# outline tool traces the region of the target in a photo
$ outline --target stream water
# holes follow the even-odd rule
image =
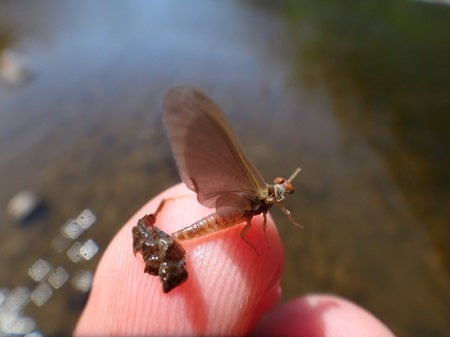
[[[449,37],[450,7],[426,3],[397,1],[387,3],[329,4],[324,7],[312,1],[303,4],[217,1],[135,1],[57,2],[45,1],[1,1],[0,6],[0,52],[12,51],[19,56],[29,75],[17,84],[3,78],[0,87],[0,291],[37,285],[27,274],[31,265],[41,257],[55,266],[64,265],[70,276],[81,270],[94,272],[99,255],[82,263],[73,263],[53,249],[51,242],[64,223],[89,207],[98,219],[82,240],[92,239],[102,252],[122,224],[151,197],[180,180],[160,121],[161,101],[166,90],[177,83],[190,83],[203,89],[222,106],[243,148],[268,181],[277,175],[288,176],[298,165],[303,169],[296,181],[297,193],[285,203],[305,229],[297,230],[277,210],[273,211],[287,253],[283,281],[283,301],[310,292],[329,292],[350,298],[378,316],[399,336],[446,336],[450,331],[449,185],[447,176],[449,159]],[[30,304],[23,310],[46,336],[70,335],[87,296],[65,284],[41,307]],[[28,223],[19,225],[6,215],[7,200],[23,188],[36,192],[46,204],[45,212]]]

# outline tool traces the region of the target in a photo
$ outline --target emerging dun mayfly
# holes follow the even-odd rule
[[[199,220],[193,224],[169,235],[155,226],[157,216],[168,199],[162,201],[154,214],[145,215],[132,230],[134,253],[141,252],[145,263],[144,272],[160,277],[164,292],[168,292],[188,279],[185,250],[177,241],[195,238],[246,222],[240,234],[241,238],[259,255],[255,247],[244,238],[255,215],[263,214],[263,231],[266,226],[266,214],[273,205],[277,205],[294,225],[299,226],[293,219],[290,212],[282,204],[287,194],[294,193],[292,181],[300,171],[298,167],[288,179],[276,177],[273,184],[267,184],[256,169],[241,151],[219,107],[202,92],[189,86],[179,86],[171,89],[165,96],[163,118],[167,133],[181,178],[188,188],[196,192],[198,201],[206,207],[215,208],[216,212]]]
[[[267,184],[253,165],[242,152],[226,121],[220,108],[202,92],[190,86],[177,86],[168,91],[165,97],[163,107],[163,119],[171,146],[181,178],[188,188],[197,193],[197,199],[203,205],[210,208],[215,208],[216,212],[199,220],[193,224],[173,233],[172,237],[181,240],[191,239],[211,233],[245,222],[246,224],[240,233],[241,238],[257,252],[256,248],[244,238],[251,225],[251,219],[255,216],[262,213],[264,218],[263,227],[264,232],[266,225],[266,214],[273,205],[277,205],[293,224],[300,227],[293,219],[289,210],[282,205],[286,195],[294,192],[292,181],[300,171],[299,167],[288,179],[276,177],[273,184]]]

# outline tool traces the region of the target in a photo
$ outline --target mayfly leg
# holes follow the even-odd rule
[[[276,204],[280,209],[283,213],[284,214],[287,216],[289,221],[295,226],[303,229],[304,227],[300,224],[296,222],[291,213],[282,203],[276,203]]]
[[[167,202],[171,202],[177,200],[181,198],[190,197],[187,195],[181,195],[183,196],[179,196],[167,198],[162,199],[162,200],[159,205],[157,209],[154,214],[155,216],[160,212],[161,212],[163,208],[166,204]]]
[[[250,228],[251,228],[251,219],[250,219],[246,221],[246,225],[245,226],[240,233],[240,236],[243,241],[251,247],[258,256],[260,256],[260,254],[254,245],[249,241],[245,238],[245,236]],[[267,241],[267,236],[266,239]]]
[[[269,240],[267,237],[266,231],[267,219],[266,212],[261,213],[263,214],[263,230],[266,242],[268,249],[272,248],[271,247]]]
[[[181,198],[190,197],[187,195],[181,195],[183,196],[179,196],[167,198],[162,199],[155,212],[147,215],[145,218],[146,222],[146,226],[149,227],[154,225],[156,221],[156,219],[158,215],[162,210],[166,204],[167,202],[171,202]]]
[[[281,203],[276,203],[276,204],[280,209],[288,218],[289,221],[295,226],[303,229],[304,227],[300,224],[295,221],[290,211]],[[295,178],[301,171],[301,169],[299,166],[291,175],[287,180],[288,182],[292,182]]]
[[[163,199],[160,203],[158,207],[154,213],[151,213],[147,214],[141,219],[139,220],[144,222],[145,227],[150,227],[154,226],[156,222],[157,216],[165,205],[166,201],[169,201],[173,198],[169,198],[167,199]]]

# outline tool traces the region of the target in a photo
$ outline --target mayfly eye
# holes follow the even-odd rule
[[[284,178],[280,177],[276,177],[276,179],[275,177],[273,181],[274,183],[275,184],[282,184],[287,180]]]
[[[291,183],[290,182],[286,182],[285,181],[284,186],[286,193],[290,193],[288,194],[294,193],[295,189]]]

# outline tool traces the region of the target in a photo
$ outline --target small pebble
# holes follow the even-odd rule
[[[39,197],[33,192],[28,190],[24,190],[19,192],[10,199],[7,206],[7,212],[11,218],[19,222],[23,222],[39,209],[41,205],[41,201]]]

